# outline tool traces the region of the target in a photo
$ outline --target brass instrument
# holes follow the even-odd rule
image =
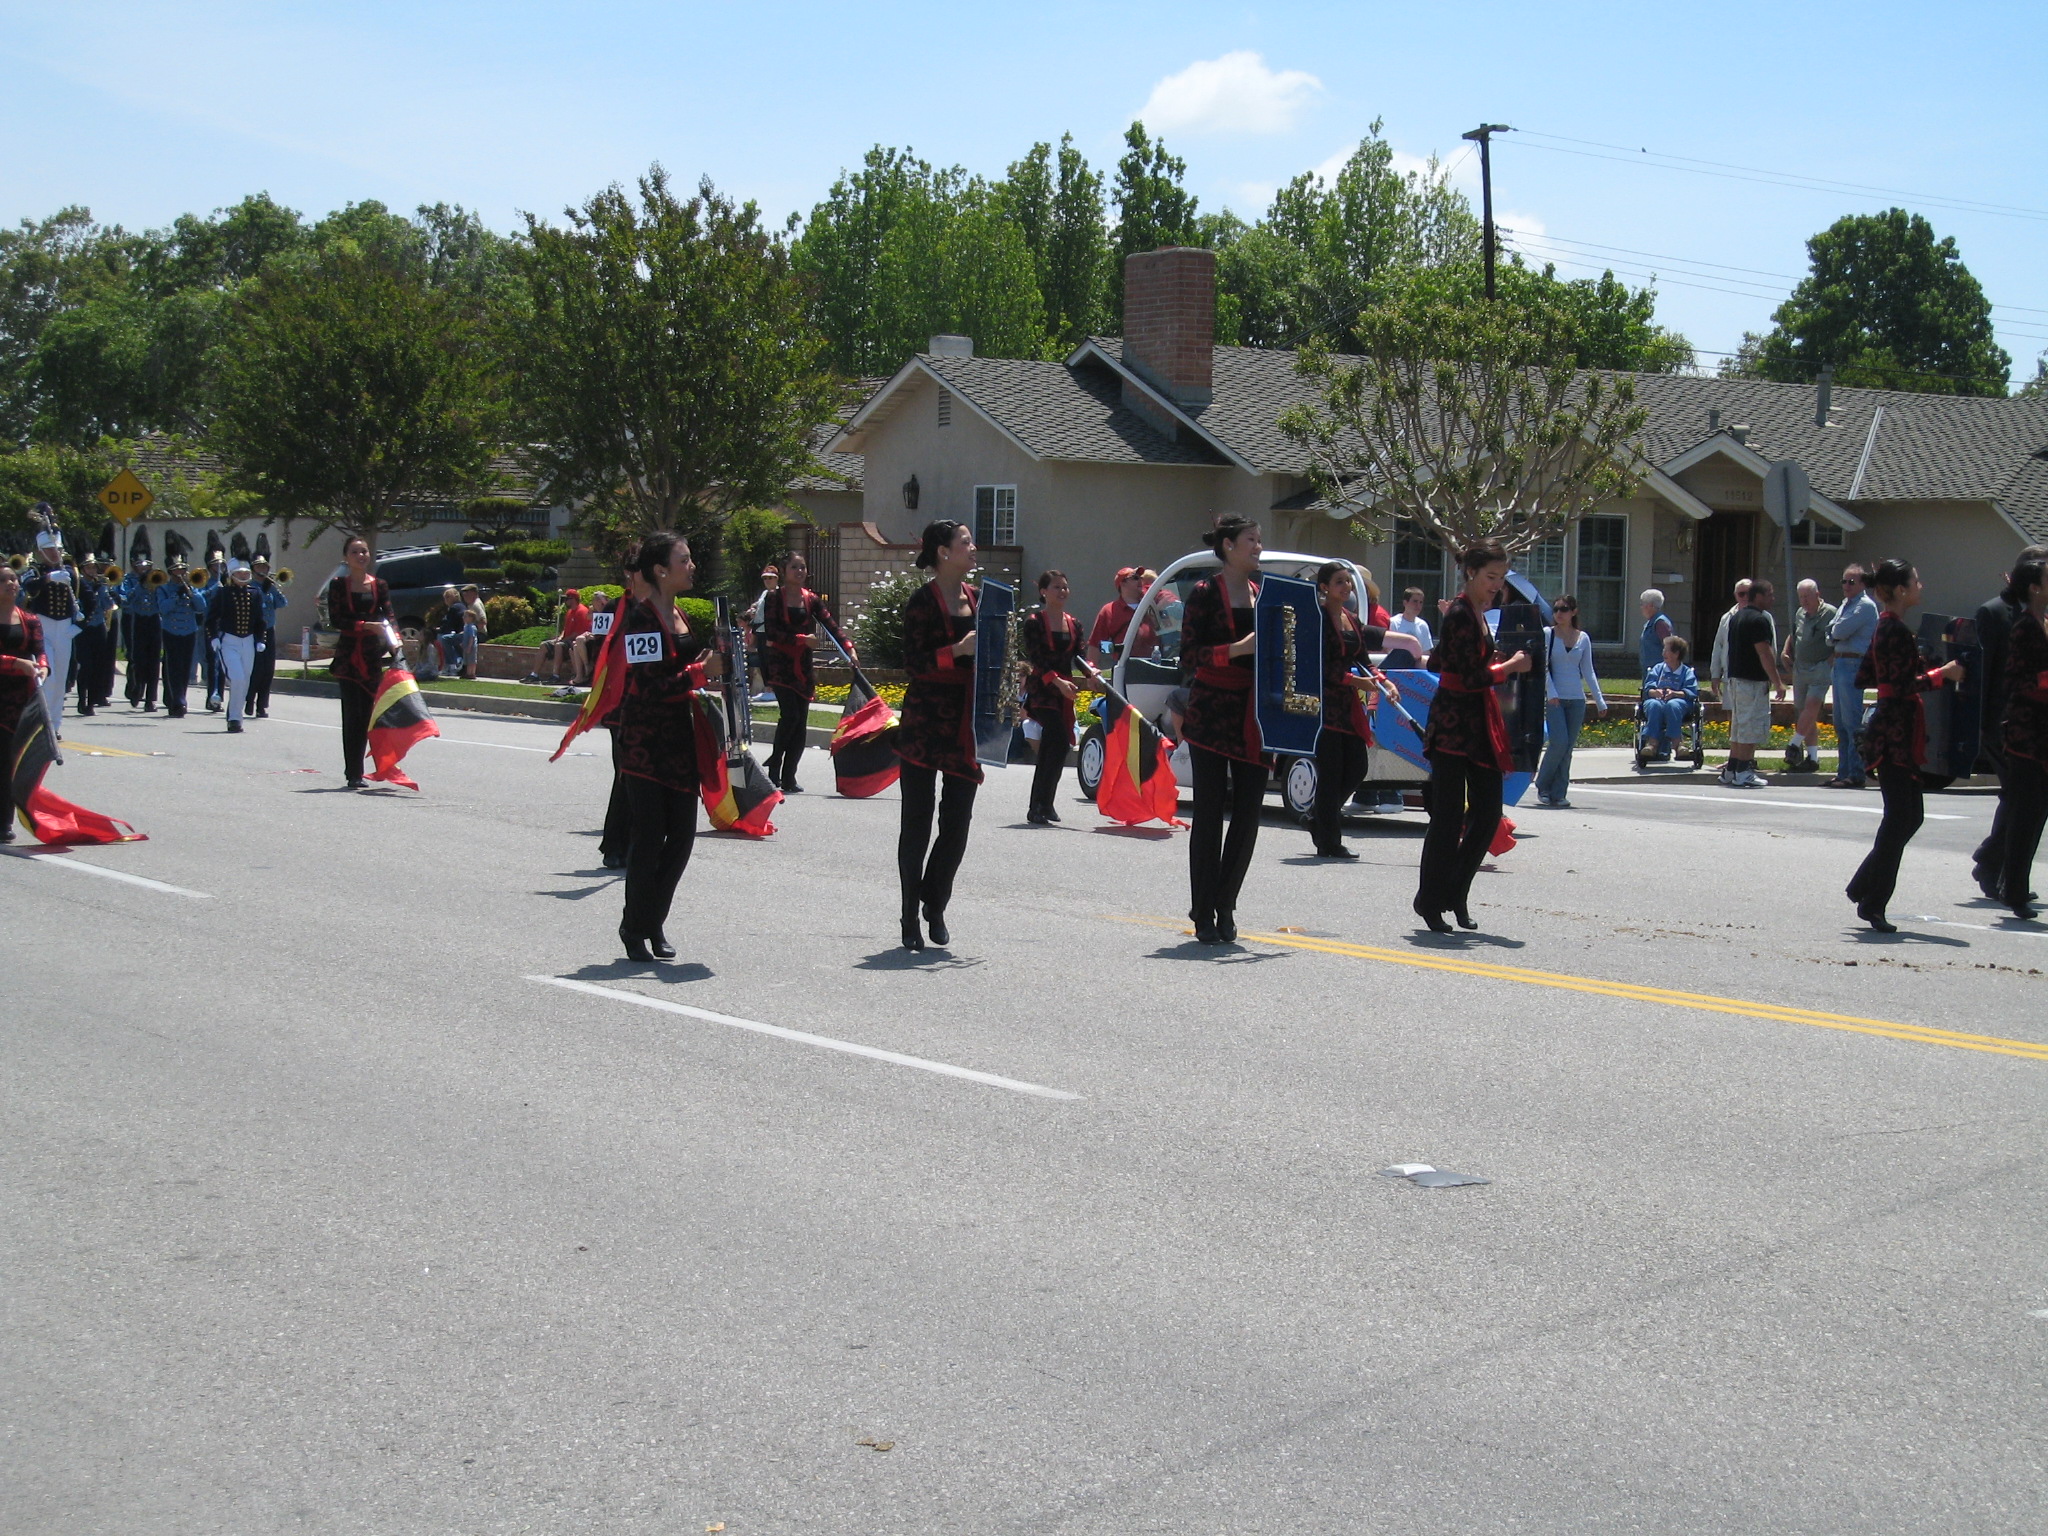
[[[171,579],[170,571],[160,567],[150,569],[144,580],[146,585],[153,589],[161,587],[168,583]]]
[[[9,556],[7,561],[9,568],[17,572],[24,570],[28,563],[27,557],[19,552]]]
[[[185,578],[190,586],[194,591],[203,590],[212,579],[212,574],[209,569],[202,567],[189,569],[185,574]]]
[[[267,578],[277,585],[282,586],[289,585],[293,579],[293,573],[290,568],[281,568]]]
[[[103,561],[98,567],[97,574],[103,582],[116,583],[122,578],[118,567],[113,561]]]

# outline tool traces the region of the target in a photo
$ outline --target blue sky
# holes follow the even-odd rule
[[[2048,148],[2041,136],[2041,82],[2048,77],[2048,5],[2035,3],[1507,4],[1486,0],[1251,7],[1215,4],[654,4],[629,0],[184,4],[0,1],[0,79],[9,108],[0,136],[0,218],[10,222],[81,202],[105,220],[148,227],[261,190],[316,216],[352,200],[462,202],[506,230],[524,209],[548,214],[659,159],[683,182],[703,174],[779,216],[808,210],[840,169],[878,140],[994,175],[1034,141],[1069,131],[1098,166],[1114,160],[1124,125],[1142,111],[1184,159],[1201,204],[1256,215],[1274,184],[1341,155],[1375,116],[1403,154],[1457,156],[1462,131],[1486,119],[1516,126],[1494,152],[1499,219],[1547,254],[1662,273],[1660,315],[1705,349],[1728,349],[1767,317],[1804,265],[1803,239],[1841,214],[1899,203],[1925,211],[1986,286],[2018,375],[2048,346]],[[1867,191],[1819,191],[1643,164],[1640,150],[2034,212],[2025,218]],[[1476,192],[1476,166],[1467,154],[1456,175]]]

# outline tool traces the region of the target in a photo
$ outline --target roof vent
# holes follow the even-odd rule
[[[1710,408],[1708,413],[1709,419],[1709,434],[1718,433],[1721,429],[1721,412],[1719,408]]]
[[[930,337],[928,351],[931,356],[954,358],[970,358],[974,356],[972,339],[966,336],[947,334],[938,334]]]
[[[940,389],[937,398],[937,425],[942,428],[951,426],[952,421],[952,413],[953,397],[950,391]]]
[[[1749,424],[1731,424],[1727,430],[1737,443],[1747,446],[1751,428]]]

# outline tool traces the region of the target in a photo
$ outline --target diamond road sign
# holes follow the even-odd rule
[[[145,515],[155,498],[152,492],[129,470],[124,469],[100,491],[96,497],[116,521],[124,526]]]

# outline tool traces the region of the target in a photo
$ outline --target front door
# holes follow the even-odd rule
[[[1704,681],[1720,616],[1733,604],[1733,587],[1739,579],[1753,575],[1758,514],[1751,512],[1716,512],[1706,521],[1696,525],[1695,605],[1691,660]]]

